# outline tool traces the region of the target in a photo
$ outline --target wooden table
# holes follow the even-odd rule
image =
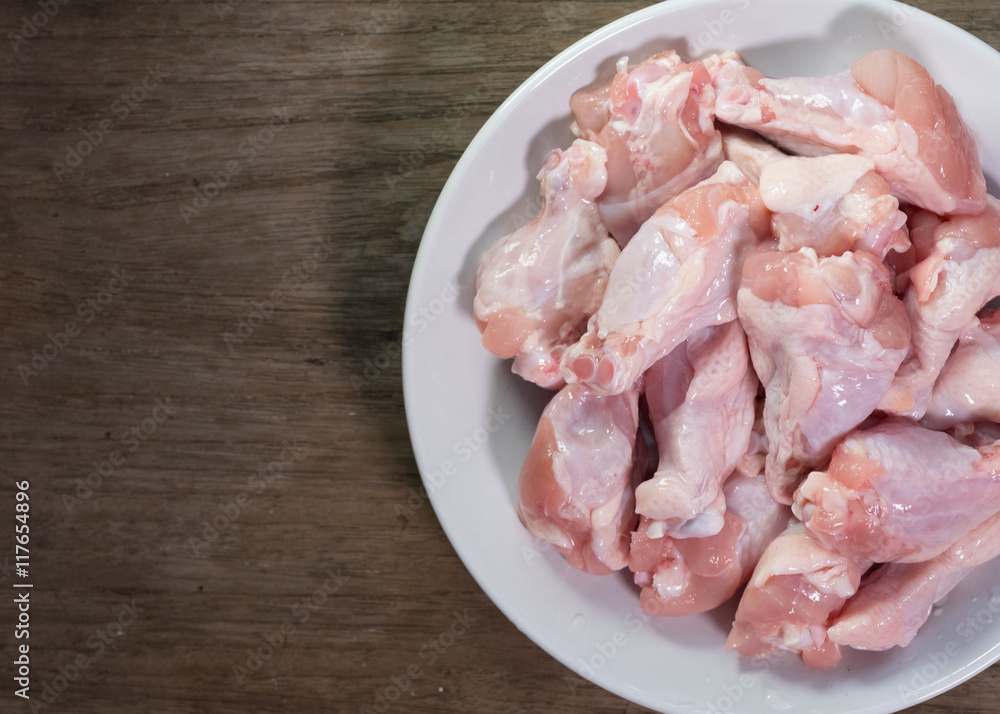
[[[575,677],[520,633],[489,601],[460,563],[428,505],[398,513],[419,483],[404,416],[397,341],[411,267],[428,214],[453,165],[482,123],[510,92],[560,49],[646,2],[236,0],[114,3],[91,0],[25,0],[0,6],[0,320],[3,529],[12,528],[19,482],[30,494],[30,575],[18,579],[10,536],[4,536],[0,587],[31,581],[28,639],[15,639],[18,610],[9,594],[0,599],[0,711],[91,712],[357,712],[402,689],[394,710],[418,712],[635,712],[644,710]],[[986,0],[928,0],[920,5],[1000,48],[1000,5]],[[1000,673],[995,667],[915,712],[996,712]],[[14,661],[20,644],[29,644],[31,704],[13,697]],[[469,95],[449,132],[434,134],[445,115]]]

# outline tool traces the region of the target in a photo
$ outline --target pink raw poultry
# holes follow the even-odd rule
[[[860,154],[873,160],[878,171],[900,199],[942,214],[976,214],[982,210],[986,194],[985,180],[979,162],[979,148],[947,92],[936,84],[924,68],[912,59],[894,50],[878,50],[859,59],[848,73],[822,78],[793,77],[773,80],[738,61],[730,60],[715,75],[717,118],[724,122],[755,130],[796,153],[811,157],[835,152]]]
[[[753,425],[758,381],[751,368],[745,334],[737,321],[723,325],[704,328],[651,367],[644,376],[646,399],[659,453],[659,467],[651,479],[640,484],[636,491],[636,511],[652,519],[648,527],[650,533],[684,538],[714,535],[722,529],[726,503],[722,493],[722,484],[748,449]]]
[[[956,346],[937,379],[923,422],[935,428],[945,428],[963,422],[987,421],[1000,423],[1000,309],[973,322],[960,336]]]
[[[514,358],[513,372],[546,388],[559,388],[564,383],[559,373],[559,362],[563,349],[577,340],[585,329],[587,321],[600,304],[608,276],[620,251],[603,226],[594,200],[606,186],[605,151],[595,143],[577,140],[567,151],[553,151],[539,175],[544,205],[539,216],[492,246],[480,259],[473,313],[486,349],[502,358]]]
[[[740,267],[747,252],[770,233],[770,215],[762,204],[757,186],[731,162],[724,162],[714,176],[671,200],[653,215],[624,249],[612,271],[601,307],[591,320],[586,334],[563,354],[562,373],[567,382],[586,382],[602,393],[619,393],[629,388],[645,370],[701,328],[731,322],[736,316],[735,299]]]
[[[750,254],[743,267],[743,283],[738,292],[739,317],[747,334],[754,368],[766,390],[764,419],[769,446],[766,480],[773,498],[788,505],[800,476],[827,459],[838,441],[872,413],[907,353],[910,327],[902,304],[892,291],[888,271],[878,259],[866,252],[848,253],[838,257],[818,258],[811,248],[796,252],[760,251]]]
[[[678,616],[707,611],[728,600],[747,580],[768,544],[785,529],[791,514],[790,509],[773,501],[768,494],[763,479],[763,454],[748,454],[733,474],[728,477],[723,488],[727,508],[721,530],[715,535],[697,538],[674,539],[668,536],[651,537],[649,531],[652,521],[642,516],[637,532],[633,533],[629,564],[636,584],[642,587],[641,602],[644,609],[651,614],[663,616]]]
[[[994,444],[972,449],[946,434],[901,420],[885,422],[866,430],[855,431],[837,446],[827,470],[810,473],[796,493],[792,510],[817,539],[848,557],[879,562],[919,562],[937,556],[966,533],[1000,510],[1000,446]]]
[[[643,439],[637,440],[639,385],[620,395],[604,396],[595,394],[585,385],[566,386],[550,401],[543,413],[520,475],[518,513],[523,523],[533,535],[554,545],[573,567],[595,574],[606,574],[625,567],[628,562],[630,535],[638,522],[634,507],[634,488],[645,472],[647,458]]]
[[[616,75],[610,85],[591,92],[577,93],[570,102],[576,116],[576,135],[597,142],[607,150],[608,183],[599,200],[601,215],[611,234],[623,247],[646,220],[666,201],[714,172],[722,161],[720,136],[714,125],[715,94],[710,74],[703,62],[684,63],[671,49],[629,69],[626,57],[619,61]]]
[[[1000,515],[994,515],[964,536],[935,558],[917,563],[893,563],[883,566],[864,582],[828,631],[828,637],[839,645],[868,650],[884,650],[895,646],[906,647],[930,616],[934,604],[941,600],[976,567],[1000,555]]]
[[[973,324],[977,312],[1000,292],[1000,201],[990,196],[984,211],[977,216],[959,216],[943,221],[933,214],[921,211],[910,220],[914,227],[911,232],[919,261],[909,272],[910,283],[904,300],[912,328],[912,353],[901,367],[880,408],[892,413],[918,419],[924,414],[934,383],[960,335]]]
[[[761,169],[759,184],[764,205],[773,212],[772,226],[781,250],[793,251],[803,247],[812,247],[821,256],[840,255],[848,251],[865,250],[882,259],[890,250],[904,252],[910,245],[905,226],[906,216],[899,209],[899,202],[890,192],[889,185],[876,173],[874,162],[865,157],[847,154],[833,154],[815,158],[791,157],[771,162]]]
[[[719,129],[722,137],[723,153],[725,159],[733,162],[759,186],[761,173],[764,166],[773,162],[790,156],[767,142],[759,135],[750,131],[724,125]]]
[[[827,628],[831,619],[857,590],[862,574],[871,564],[855,561],[821,544],[799,522],[792,519],[786,530],[767,546],[741,598],[726,647],[749,657],[764,657],[778,650],[787,650],[799,653],[805,665],[812,668],[828,668],[838,663],[841,656],[839,646],[827,638]]]

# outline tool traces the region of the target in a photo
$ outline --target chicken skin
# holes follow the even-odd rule
[[[880,409],[898,415],[919,419],[925,412],[936,380],[962,333],[972,325],[978,312],[1000,292],[1000,201],[990,195],[984,212],[975,216],[956,216],[944,221],[923,211],[912,218],[914,228],[911,232],[919,261],[910,271],[905,303],[911,322],[912,340],[911,353],[901,367],[888,393],[880,404]]]
[[[615,77],[608,87],[575,95],[571,101],[578,135],[599,143],[607,152],[608,182],[599,202],[602,220],[622,247],[648,218],[666,201],[715,172],[722,160],[721,138],[714,124],[715,94],[710,75],[703,62],[683,63],[675,51],[670,50],[630,69],[626,57],[619,61]]]
[[[1000,422],[1000,308],[973,322],[960,336],[953,352],[936,380],[923,423],[936,428],[947,428],[963,422]]]
[[[793,512],[818,540],[846,556],[880,563],[925,561],[940,554],[963,535],[1000,510],[1000,445],[986,445],[977,449],[964,444],[943,432],[933,431],[907,421],[885,421],[869,429],[855,431],[836,447],[827,470],[811,472],[794,496]]]
[[[808,157],[833,153],[859,154],[870,158],[897,198],[940,214],[977,214],[983,209],[986,193],[985,179],[980,164],[978,144],[959,114],[951,96],[937,84],[920,64],[898,51],[883,49],[865,55],[854,64],[849,72],[822,78],[794,77],[774,80],[738,61],[730,60],[715,74],[716,114],[721,121],[758,132],[795,153]]]
[[[649,531],[652,521],[646,517],[641,517],[638,529],[633,535],[629,562],[636,584],[642,587],[641,604],[647,613],[662,616],[679,616],[705,612],[728,600],[746,582],[768,544],[784,530],[790,517],[790,508],[772,501],[763,481],[763,459],[751,460],[755,465],[748,471],[739,467],[726,480],[723,489],[726,506],[723,526],[719,532],[708,537],[677,539],[666,536],[651,537]]]
[[[941,554],[929,560],[916,563],[891,563],[883,566],[862,583],[856,595],[850,599],[827,633],[831,641],[858,649],[882,651],[896,646],[907,647],[930,616],[935,603],[939,602],[978,566],[1000,556],[1000,515],[994,515],[962,537]]]
[[[620,251],[603,226],[595,200],[606,184],[605,151],[595,143],[578,140],[566,151],[553,151],[539,175],[544,204],[539,216],[492,246],[479,261],[473,312],[485,348],[500,358],[514,358],[513,371],[527,380],[555,390],[564,384],[558,367],[564,349],[575,342],[585,330],[588,320],[600,305],[610,271]]]
[[[630,535],[637,525],[634,489],[646,470],[645,443],[637,438],[640,384],[620,395],[606,396],[595,394],[585,385],[567,385],[556,394],[544,410],[522,469],[518,486],[518,514],[524,525],[534,536],[553,545],[573,567],[594,574],[603,575],[624,568],[628,563]]]
[[[726,647],[748,657],[765,657],[778,650],[786,650],[799,653],[806,667],[821,669],[835,665],[841,658],[840,646],[827,637],[827,629],[832,619],[857,590],[862,574],[871,564],[855,561],[820,543],[796,520],[792,519],[785,530],[768,545],[753,573],[740,601]]]
[[[601,393],[614,394],[628,389],[647,369],[695,332],[707,326],[727,323],[736,318],[735,296],[744,255],[769,234],[770,215],[761,203],[758,188],[733,164],[725,161],[713,177],[670,200],[651,217],[624,249],[612,271],[602,304],[590,322],[587,333],[562,355],[562,374],[568,383],[585,382]]]
[[[715,535],[722,529],[726,504],[722,492],[722,484],[748,449],[753,425],[758,381],[751,368],[745,334],[737,321],[724,325],[704,328],[651,367],[644,376],[646,401],[659,452],[659,466],[653,477],[636,489],[636,511],[652,519],[649,531],[681,538]]]
[[[909,345],[909,323],[902,304],[892,291],[888,271],[879,259],[864,251],[820,259],[810,247],[797,252],[761,251],[751,254],[746,261],[738,296],[739,316],[747,335],[754,368],[766,391],[764,421],[769,445],[766,479],[773,498],[789,505],[800,477],[826,460],[839,440],[869,416],[888,389]]]

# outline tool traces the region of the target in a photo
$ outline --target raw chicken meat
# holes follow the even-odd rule
[[[1000,294],[1000,201],[990,196],[985,210],[977,216],[957,216],[943,222],[932,214],[922,212],[912,217],[914,241],[918,262],[909,272],[910,285],[904,300],[912,325],[912,353],[902,366],[880,407],[884,411],[919,419],[924,413],[936,379],[947,360],[959,336],[973,323],[975,314],[993,298]]]
[[[732,321],[736,318],[735,299],[739,268],[747,251],[769,235],[770,216],[760,200],[758,189],[733,163],[724,162],[714,176],[671,200],[656,212],[624,249],[612,271],[602,304],[588,325],[588,332],[562,356],[562,373],[567,382],[586,382],[602,393],[619,393],[629,388],[643,372],[699,329]]]
[[[578,138],[590,141],[597,142],[601,131],[611,119],[611,83],[590,91],[580,90],[573,94],[570,100],[570,107],[574,117],[574,121],[571,126],[572,133]],[[674,53],[670,53],[664,57],[664,65],[668,57],[676,63],[680,63],[680,58]]]
[[[553,151],[539,175],[544,205],[539,216],[491,247],[482,258],[478,267],[474,314],[485,348],[500,358],[514,358],[513,372],[546,388],[559,388],[563,383],[558,364],[564,348],[576,341],[586,328],[587,321],[600,305],[610,271],[620,251],[602,224],[594,199],[604,190],[606,179],[605,152],[599,145],[577,139],[567,151]]]
[[[834,154],[812,158],[790,157],[751,132],[728,126],[722,132],[724,156],[735,163],[758,184],[764,205],[773,212],[772,229],[781,250],[792,251],[802,247],[813,247],[820,256],[838,255],[851,250],[866,250],[883,259],[889,251],[904,252],[910,245],[905,226],[906,216],[899,208],[899,201],[891,195],[888,184],[876,172],[874,162],[865,157],[851,154]]]
[[[734,127],[723,127],[721,130],[723,153],[725,159],[733,162],[759,186],[761,172],[764,166],[772,162],[789,157],[785,153],[763,140],[759,135],[752,132]]]
[[[644,439],[637,439],[640,384],[620,395],[604,396],[595,394],[585,385],[568,385],[556,394],[544,410],[520,474],[518,514],[528,530],[538,538],[552,544],[574,568],[602,576],[625,567],[629,556],[630,535],[638,523],[634,507],[634,487],[645,474],[646,456]]]
[[[574,117],[571,130],[576,137],[597,142],[602,130],[612,119],[612,92],[617,82],[620,89],[622,82],[627,82],[629,73],[640,72],[649,79],[670,76],[683,61],[675,50],[668,50],[657,54],[630,69],[628,65],[628,57],[621,57],[616,64],[616,74],[612,81],[591,90],[582,89],[576,92],[570,97],[570,107]]]
[[[841,655],[839,646],[827,638],[827,629],[832,617],[839,613],[847,599],[856,592],[863,572],[871,563],[857,562],[821,544],[797,521],[792,519],[786,530],[768,545],[756,567],[740,601],[726,647],[748,657],[765,657],[779,649],[800,653],[806,667],[819,669],[831,667],[839,662]]]
[[[870,560],[874,562],[920,562],[937,556],[967,532],[1000,510],[1000,445],[988,445],[976,450],[945,434],[905,421],[888,421],[866,430],[853,432],[835,449],[828,470],[811,472],[794,496],[793,512],[819,541],[850,558]]]
[[[1000,555],[1000,515],[994,515],[964,536],[935,558],[917,563],[893,563],[883,566],[862,583],[857,593],[847,604],[828,631],[830,640],[840,645],[860,649],[881,651],[895,646],[906,647],[930,616],[934,604],[940,601],[976,567]]]
[[[646,220],[667,200],[715,172],[722,160],[721,139],[714,125],[715,94],[709,72],[702,62],[683,63],[672,49],[630,69],[627,56],[619,60],[616,75],[609,87],[577,94],[571,101],[577,135],[595,141],[607,150],[608,183],[599,200],[601,217],[610,232],[623,247]]]
[[[647,529],[653,538],[667,534],[677,538],[702,537],[717,534],[722,528],[726,505],[721,486],[748,448],[752,431],[758,381],[750,366],[746,337],[737,321],[723,325],[704,328],[651,367],[644,376],[646,401],[659,452],[659,467],[651,479],[640,484],[636,491],[636,512],[652,519]]]
[[[921,65],[895,50],[878,50],[859,59],[847,73],[821,78],[768,79],[761,72],[732,59],[715,73],[717,118],[724,122],[755,130],[794,152],[809,157],[835,152],[857,154],[870,157],[896,197],[940,214],[977,214],[983,209],[986,192],[985,181],[979,162],[979,149],[971,133],[959,115],[951,96],[937,85]]]
[[[775,503],[768,495],[762,477],[763,459],[757,459],[755,470],[748,472],[738,468],[725,482],[724,491],[727,508],[723,527],[718,534],[701,538],[676,539],[669,537],[651,538],[648,531],[652,522],[646,517],[641,517],[638,529],[633,533],[629,567],[633,571],[636,584],[642,586],[641,603],[647,613],[663,616],[682,616],[710,610],[731,598],[748,579],[765,548],[787,525],[790,515],[788,507]]]
[[[773,499],[790,505],[799,477],[828,458],[837,442],[870,415],[888,388],[907,351],[910,327],[902,303],[892,292],[887,269],[878,259],[865,251],[820,259],[810,247],[796,252],[756,251],[747,258],[738,295],[739,317],[747,334],[753,365],[766,391],[764,419],[769,446],[766,479]]]
[[[961,334],[956,346],[937,379],[923,423],[934,428],[943,429],[964,422],[987,421],[1000,423],[1000,308],[974,322]]]
[[[848,251],[865,250],[881,259],[891,250],[899,252],[907,250],[910,245],[905,226],[906,215],[899,210],[899,202],[890,192],[889,185],[876,173],[874,162],[866,157],[847,154],[833,154],[815,158],[791,157],[769,163],[761,169],[759,184],[764,205],[773,212],[772,228],[782,251],[794,251],[803,247],[811,247],[821,256],[840,255]]]

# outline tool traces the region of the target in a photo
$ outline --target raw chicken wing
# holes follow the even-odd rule
[[[1000,308],[974,322],[960,336],[956,346],[937,379],[923,422],[934,428],[943,429],[959,423],[981,421],[1000,422]]]
[[[675,539],[668,536],[653,538],[647,533],[652,522],[646,517],[641,517],[638,530],[633,534],[629,567],[633,570],[636,584],[642,586],[641,603],[647,613],[663,616],[680,616],[704,612],[725,602],[746,582],[767,545],[784,530],[791,514],[788,507],[775,503],[768,494],[762,478],[763,460],[759,459],[754,473],[738,469],[725,481],[724,492],[727,505],[722,530],[715,535],[702,538]]]
[[[886,49],[873,52],[856,61],[849,73],[821,78],[768,79],[760,72],[732,59],[715,74],[717,117],[724,122],[755,130],[800,155],[815,156],[836,152],[858,154],[871,158],[898,198],[941,214],[976,214],[983,209],[986,192],[977,143],[960,116],[950,95],[935,83],[924,67],[902,53]]]
[[[840,647],[827,638],[827,628],[831,620],[856,591],[862,574],[871,563],[858,563],[821,544],[797,521],[792,519],[785,531],[769,544],[756,567],[740,601],[733,626],[725,646],[747,657],[765,657],[779,649],[800,653],[806,667],[821,669],[833,666],[840,660]]]
[[[758,189],[733,163],[724,162],[716,175],[681,194],[659,209],[625,248],[612,270],[603,302],[589,324],[587,333],[563,354],[562,373],[567,382],[586,382],[602,393],[619,393],[629,388],[642,373],[699,329],[732,321],[736,318],[735,298],[740,266],[747,251],[769,235],[770,216],[761,202]]]
[[[796,493],[792,510],[817,539],[848,557],[879,562],[920,562],[937,556],[967,532],[1000,510],[1000,447],[993,445],[973,449],[942,432],[932,431],[910,422],[892,421],[849,435],[834,451],[828,470],[811,472]]]
[[[486,349],[502,358],[514,358],[513,372],[546,388],[558,388],[564,383],[559,373],[559,360],[565,347],[575,342],[586,328],[587,321],[600,305],[611,268],[620,251],[602,224],[594,199],[603,191],[606,182],[605,153],[599,145],[577,139],[567,151],[553,151],[539,175],[544,205],[539,216],[491,247],[480,260],[473,313]]]
[[[789,157],[786,154],[764,140],[759,135],[752,132],[734,127],[723,126],[720,131],[722,138],[723,154],[725,159],[733,162],[759,186],[762,168],[769,163]]]
[[[616,75],[609,87],[576,94],[571,101],[577,135],[596,141],[607,150],[608,183],[599,201],[602,219],[611,233],[623,247],[646,220],[667,200],[715,172],[722,160],[720,136],[714,125],[715,94],[709,72],[702,62],[683,63],[672,49],[630,69],[627,56],[619,60]]]
[[[976,216],[957,216],[943,222],[934,215],[922,212],[912,217],[914,241],[919,261],[909,272],[910,285],[906,294],[905,303],[912,327],[912,353],[900,369],[889,392],[880,405],[881,410],[918,419],[924,414],[935,382],[959,337],[974,321],[976,313],[993,298],[1000,294],[1000,201],[990,196],[985,211]]]
[[[750,366],[746,337],[737,321],[724,325],[704,328],[651,367],[644,376],[646,399],[659,453],[659,467],[651,480],[643,482],[636,490],[636,512],[650,518],[649,531],[655,537],[664,533],[677,538],[702,537],[717,534],[722,528],[726,505],[721,486],[748,448],[752,431],[758,381]]]
[[[848,251],[865,250],[882,259],[891,250],[902,252],[910,245],[905,227],[906,217],[884,179],[876,173],[874,161],[865,157],[847,154],[833,154],[814,158],[791,157],[769,163],[761,169],[759,185],[763,202],[773,213],[772,226],[781,250],[794,251],[802,247],[811,247],[821,256],[840,255]]]
[[[976,567],[1000,555],[1000,515],[994,515],[964,536],[935,558],[917,563],[891,563],[883,566],[864,582],[827,632],[830,640],[840,645],[860,649],[882,651],[895,646],[906,647],[930,616],[933,605],[941,600]]]
[[[873,412],[906,354],[909,341],[909,324],[902,303],[892,292],[888,271],[879,260],[865,251],[820,259],[810,247],[796,252],[760,251],[752,253],[744,263],[742,284],[738,294],[739,317],[747,334],[753,365],[766,391],[764,419],[769,446],[766,479],[773,498],[789,505],[799,477],[828,458],[837,442]]]
[[[620,395],[604,396],[595,394],[585,384],[565,386],[549,403],[543,413],[520,475],[518,513],[526,528],[539,539],[549,542],[577,569],[600,575],[624,568],[628,562],[630,535],[638,523],[634,508],[634,487],[646,472],[645,442],[637,438],[639,385]]]

